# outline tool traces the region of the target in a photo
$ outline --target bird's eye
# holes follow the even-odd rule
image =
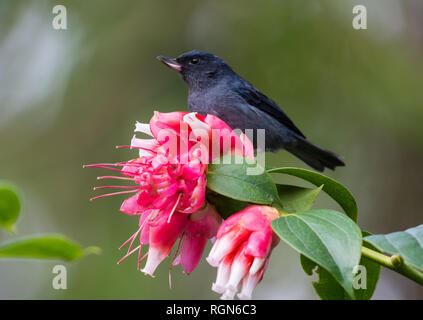
[[[190,60],[190,64],[198,64],[199,60],[198,58],[193,58]]]

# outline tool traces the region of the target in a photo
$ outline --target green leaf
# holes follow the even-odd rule
[[[353,196],[349,190],[344,186],[338,182],[333,179],[319,173],[309,170],[304,169],[287,167],[281,168],[274,168],[267,171],[269,173],[279,173],[291,175],[305,180],[317,186],[324,185],[323,190],[337,202],[342,208],[345,212],[353,221],[357,221],[358,209],[357,204]]]
[[[278,234],[280,238],[286,242],[299,252],[319,265],[329,272],[345,290],[351,298],[355,298],[352,285],[353,277],[353,269],[359,262],[361,254],[361,248],[362,238],[361,231],[355,223],[345,215],[333,210],[309,210],[311,211],[287,215],[272,221],[272,228]]]
[[[242,210],[251,203],[236,200],[231,198],[226,197],[214,192],[207,188],[206,191],[206,198],[208,202],[214,205],[221,216],[225,219],[233,214],[238,212]]]
[[[313,282],[314,289],[321,299],[326,300],[349,300],[350,298],[344,289],[339,284],[329,272],[319,266],[314,262],[301,254],[300,259],[303,268],[307,275],[312,275],[314,269],[318,277],[318,281]],[[379,278],[381,266],[377,263],[363,256],[362,255],[359,264],[365,268],[366,277],[366,287],[364,288],[354,289],[355,299],[360,300],[370,300],[374,293]],[[371,249],[375,249],[373,246],[365,244]],[[360,279],[360,286],[365,279]],[[363,232],[363,237],[369,233]]]
[[[312,189],[295,186],[288,185],[276,184],[277,188],[282,205],[284,210],[290,213],[306,211],[310,209],[318,195],[322,189],[323,185],[317,188]]]
[[[18,218],[21,206],[20,207],[20,202],[17,189],[14,185],[8,182],[4,181],[0,181],[0,228],[4,228],[13,233],[14,231],[14,224]]]
[[[41,235],[26,237],[11,241],[5,244],[0,245],[0,258],[21,258],[44,259],[61,259],[67,261],[73,261],[83,256],[84,250],[76,243],[62,235],[58,234],[51,234],[49,235]],[[90,247],[86,249],[86,253],[98,253],[99,249],[96,247]]]
[[[279,201],[276,186],[268,173],[262,168],[261,174],[257,175],[249,175],[247,169],[251,168],[242,157],[226,157],[228,156],[220,158],[220,164],[208,164],[207,187],[215,192],[227,197],[237,200],[260,204],[271,204]],[[257,163],[254,166],[260,167]]]
[[[338,282],[333,278],[329,272],[319,266],[314,262],[301,254],[300,256],[301,264],[304,270],[308,275],[313,275],[313,269],[318,276],[318,281],[313,282],[312,284],[316,292],[322,300],[341,300],[350,299],[346,292]]]
[[[423,224],[416,227],[408,229],[404,231],[396,232],[388,234],[372,235],[365,237],[365,241],[373,245],[382,252],[385,252],[392,255],[397,254],[401,255],[405,262],[419,269],[423,270]]]

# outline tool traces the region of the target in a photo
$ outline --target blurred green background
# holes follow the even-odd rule
[[[82,164],[123,160],[135,157],[136,151],[114,149],[115,145],[127,144],[132,136],[135,120],[147,121],[155,111],[186,110],[187,87],[179,77],[156,60],[157,55],[175,56],[192,49],[205,50],[221,56],[240,74],[277,102],[312,141],[342,155],[348,166],[326,173],[348,186],[358,199],[360,227],[374,233],[389,233],[423,223],[420,203],[423,186],[423,2],[418,0],[326,1],[287,0],[283,1],[116,1],[92,0],[31,1],[1,0],[0,8],[0,178],[14,181],[23,192],[24,207],[18,226],[18,233],[61,232],[84,245],[98,245],[104,250],[102,256],[90,256],[68,265],[68,290],[54,290],[51,284],[54,261],[0,260],[0,299],[87,299],[218,299],[210,289],[216,273],[204,260],[190,276],[182,274],[180,267],[173,268],[173,289],[168,288],[168,259],[161,265],[154,280],[136,271],[136,257],[131,257],[121,265],[116,264],[122,255],[118,248],[137,228],[137,218],[118,212],[123,196],[89,202],[97,176],[106,173],[99,169],[83,169]],[[298,254],[282,242],[274,251],[268,271],[255,292],[256,299],[316,299],[309,277],[301,270]],[[423,299],[423,288],[388,270],[383,270],[374,299]],[[367,6],[368,30],[353,30],[352,25],[352,9],[357,3]],[[57,3],[67,7],[68,30],[52,29],[52,9]],[[307,167],[287,152],[267,156],[268,164]],[[323,195],[317,205],[337,208]],[[280,176],[279,181],[296,181]],[[0,241],[10,238],[3,232]]]

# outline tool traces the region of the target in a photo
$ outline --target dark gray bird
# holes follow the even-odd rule
[[[265,129],[265,151],[276,151],[283,148],[295,155],[316,170],[323,171],[326,167],[333,170],[336,166],[345,166],[344,162],[334,153],[319,147],[309,142],[303,134],[280,108],[277,104],[233,71],[227,63],[217,56],[209,53],[194,50],[183,54],[176,59],[160,56],[156,57],[170,68],[179,72],[182,78],[188,84],[188,101],[189,111],[201,114],[212,114],[223,120],[233,129]]]

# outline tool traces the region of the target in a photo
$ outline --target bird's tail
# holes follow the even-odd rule
[[[319,147],[305,139],[299,136],[295,144],[290,146],[285,147],[287,151],[293,154],[313,168],[319,171],[323,171],[326,167],[333,170],[338,166],[345,166],[345,163],[340,159],[338,155],[332,152]]]

